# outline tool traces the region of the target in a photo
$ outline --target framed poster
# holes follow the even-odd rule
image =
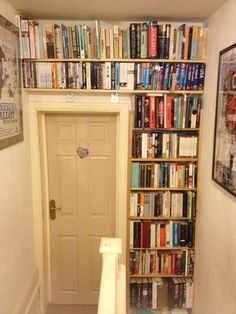
[[[21,74],[19,40],[19,31],[17,27],[0,15],[0,149],[7,147],[23,140],[23,132],[21,96]]]
[[[236,44],[234,44],[229,47],[221,51],[219,55],[218,83],[217,88],[217,98],[216,109],[215,128],[214,143],[213,160],[212,179],[233,195],[236,196]]]

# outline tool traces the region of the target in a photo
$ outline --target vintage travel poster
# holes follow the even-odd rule
[[[20,74],[19,51],[19,36],[17,27],[12,24],[2,17],[0,17],[0,148],[3,148],[17,142],[22,139],[22,122],[21,103]]]
[[[213,166],[213,179],[232,194],[236,196],[236,44],[231,46],[220,52],[219,69],[218,79],[217,100],[215,131],[214,153]]]

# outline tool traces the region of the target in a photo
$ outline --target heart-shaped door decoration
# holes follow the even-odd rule
[[[80,159],[82,159],[88,156],[89,152],[89,150],[85,148],[83,148],[79,146],[76,151]]]

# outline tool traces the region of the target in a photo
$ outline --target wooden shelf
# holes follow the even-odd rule
[[[187,161],[193,162],[198,161],[198,158],[194,157],[187,157],[183,158],[132,158],[132,161],[136,162],[140,161],[138,162],[189,162]]]
[[[203,91],[199,91],[181,90],[169,91],[171,90],[114,90],[86,89],[70,89],[64,88],[66,89],[54,88],[23,88],[25,92],[43,92],[56,93],[54,92],[61,93],[81,93],[86,94],[90,93],[95,94],[143,94],[165,94],[186,94],[190,95],[194,94],[199,95],[203,94]]]
[[[156,131],[160,131],[165,132],[174,131],[179,132],[177,131],[184,132],[190,132],[188,131],[197,132],[201,130],[198,128],[134,128],[131,130],[136,131],[141,131],[139,132],[147,131],[151,131],[155,132]]]
[[[133,275],[129,275],[130,278],[154,278],[158,277],[169,278],[169,277],[172,278],[174,277],[179,278],[192,278],[192,276],[178,275],[173,274],[169,275],[165,274],[145,274],[143,275],[135,274]]]
[[[162,217],[146,216],[129,216],[128,219],[131,220],[152,220],[156,221],[154,220],[161,221],[170,221],[168,220],[180,221],[193,220],[196,218],[180,217]]]
[[[24,61],[39,62],[119,62],[138,63],[142,62],[147,63],[157,63],[161,62],[170,63],[204,63],[204,65],[207,61],[206,60],[198,59],[133,59],[129,58],[129,59],[118,58],[114,59],[108,58],[80,58],[56,58],[58,59],[52,58],[51,59],[45,58],[47,59],[44,58],[40,59],[23,59]]]
[[[129,190],[134,191],[196,191],[196,188],[180,188],[176,187],[174,188],[166,187],[168,188],[163,187],[157,188],[145,188],[139,187],[141,188],[132,188]]]
[[[131,248],[128,250],[133,251],[146,251],[146,250],[150,251],[154,250],[153,251],[157,250],[158,251],[177,251],[190,250],[194,250],[194,248],[188,247],[156,247],[152,248]]]

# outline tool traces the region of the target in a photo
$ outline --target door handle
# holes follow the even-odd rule
[[[56,218],[56,210],[61,210],[61,208],[57,208],[56,205],[55,199],[54,201],[53,199],[49,201],[49,208],[50,218],[51,220],[55,220]]]

